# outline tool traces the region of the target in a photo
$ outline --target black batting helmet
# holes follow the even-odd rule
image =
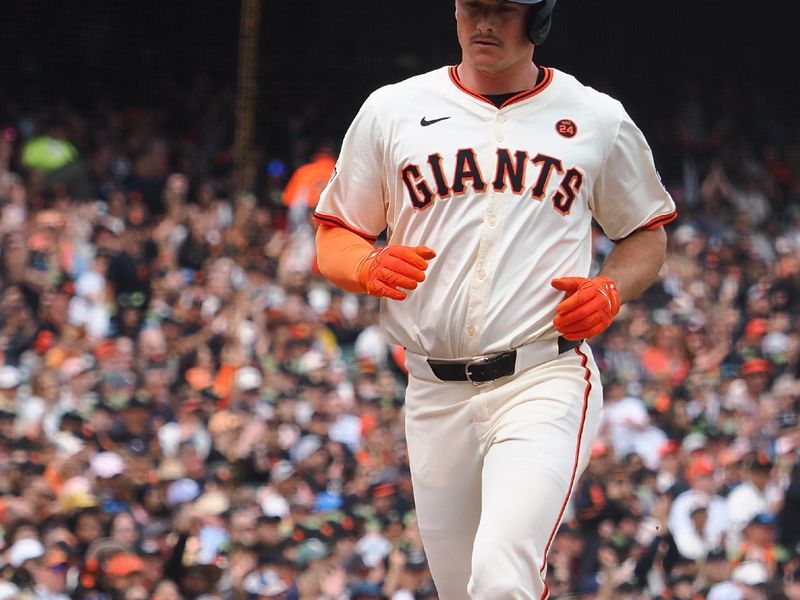
[[[552,22],[552,13],[557,0],[507,0],[516,3],[535,6],[531,13],[530,19],[528,25],[528,37],[533,44],[537,46],[541,45],[546,39],[549,33]]]

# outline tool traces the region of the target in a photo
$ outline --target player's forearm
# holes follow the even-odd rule
[[[344,228],[324,225],[320,225],[316,235],[317,261],[320,272],[325,278],[343,290],[355,293],[367,293],[366,287],[359,281],[360,267],[375,248],[370,243],[358,235]]]
[[[652,284],[665,260],[667,240],[666,233],[662,227],[651,231],[645,230],[637,232],[618,242],[603,264],[600,274],[605,276],[615,281],[619,290],[622,303],[638,297]]]

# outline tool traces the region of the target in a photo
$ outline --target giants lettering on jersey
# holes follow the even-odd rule
[[[414,209],[420,210],[428,208],[436,197],[442,200],[463,195],[469,185],[475,193],[483,193],[489,184],[495,192],[504,192],[509,189],[513,194],[521,196],[530,190],[532,199],[543,201],[552,181],[559,181],[551,198],[554,208],[564,215],[568,214],[583,184],[584,174],[576,167],[565,168],[560,159],[540,153],[530,157],[527,151],[517,150],[512,154],[508,149],[498,148],[493,176],[490,183],[483,176],[474,149],[459,149],[456,154],[454,172],[449,181],[444,169],[442,155],[438,153],[428,155],[425,169],[428,179],[419,165],[409,164],[400,171]]]

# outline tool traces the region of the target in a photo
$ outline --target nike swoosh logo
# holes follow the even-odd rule
[[[426,120],[426,117],[423,116],[420,122],[421,127],[426,127],[434,124],[451,118],[450,116],[440,118],[431,120]]]

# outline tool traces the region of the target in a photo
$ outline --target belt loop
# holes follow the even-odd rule
[[[562,336],[557,337],[558,343],[558,353],[559,355],[578,347],[582,343],[583,339],[577,340],[568,340]]]

